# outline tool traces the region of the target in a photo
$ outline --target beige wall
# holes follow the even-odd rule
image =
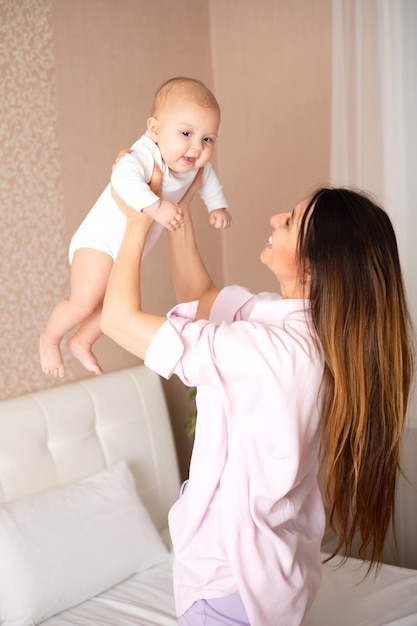
[[[223,268],[226,282],[237,282],[255,290],[276,290],[276,279],[257,261],[270,233],[269,219],[272,214],[287,210],[319,184],[328,181],[330,152],[331,28],[331,0],[210,0],[212,53],[215,88],[222,105],[221,147],[217,156],[220,172],[227,189],[235,221],[233,228],[223,236]]]
[[[286,209],[315,186],[329,179],[331,0],[121,0],[0,0],[0,22],[4,28],[0,41],[0,151],[1,242],[0,308],[1,320],[0,395],[5,398],[61,383],[44,378],[38,367],[38,336],[53,305],[67,294],[68,280],[67,248],[70,236],[108,181],[111,164],[119,149],[130,145],[143,131],[153,92],[164,79],[181,74],[202,78],[215,92],[222,106],[222,122],[215,163],[235,218],[232,230],[221,234],[208,227],[206,210],[199,203],[195,208],[197,232],[205,259],[217,283],[238,282],[257,290],[276,289],[276,283],[257,259],[270,232],[269,215]],[[163,314],[174,302],[165,241],[162,237],[146,259],[144,297],[147,308]],[[181,383],[174,379],[165,385],[180,457],[182,474],[186,476],[190,444],[183,431],[190,407]],[[96,348],[103,368],[108,371],[135,364],[137,360],[103,337]],[[66,356],[69,382],[89,375]]]

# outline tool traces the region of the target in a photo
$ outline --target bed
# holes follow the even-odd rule
[[[176,624],[172,587],[172,556],[167,528],[167,512],[178,496],[180,484],[179,473],[167,407],[159,377],[143,365],[0,402],[0,625],[5,626],[25,626],[42,623],[46,626],[172,626]],[[417,572],[384,564],[377,579],[369,578],[362,583],[363,570],[354,559],[350,559],[341,570],[325,566],[321,590],[305,622],[305,626],[417,625]]]

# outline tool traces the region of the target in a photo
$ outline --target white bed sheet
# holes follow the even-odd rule
[[[358,560],[350,559],[340,570],[325,564],[322,586],[303,626],[417,626],[417,571],[383,564],[376,580],[372,574],[362,581],[365,571]],[[44,622],[42,626],[177,626],[172,591],[172,555],[163,563],[133,576],[111,589],[98,596]]]
[[[342,567],[337,569],[329,563],[324,566],[322,584],[317,597],[308,615],[304,626],[417,626],[417,571],[383,564],[376,578],[372,572],[365,580],[366,567],[361,567],[361,561],[351,558]]]
[[[41,626],[177,626],[177,620],[175,614],[172,586],[172,556],[163,563],[134,575],[118,585],[94,598],[43,622]]]

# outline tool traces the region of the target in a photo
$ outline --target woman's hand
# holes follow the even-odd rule
[[[131,218],[137,216],[146,215],[136,210],[132,207],[128,206],[125,202],[116,192],[112,186],[111,190],[111,194],[113,198],[116,202],[120,211],[128,218]],[[153,220],[149,216],[145,216],[150,220]]]
[[[158,164],[154,161],[154,168],[151,180],[149,184],[150,188],[156,195],[160,195],[162,184],[162,173],[160,168]],[[122,198],[117,194],[115,190],[111,186],[111,193],[113,198],[116,202],[119,208],[127,217],[131,217],[140,214],[138,211],[128,206]],[[124,155],[132,152],[131,150],[123,149],[118,154],[112,166],[113,171],[117,164]]]
[[[158,164],[159,163],[154,162],[154,166],[152,176],[149,185],[152,192],[160,198],[162,186],[162,172]]]
[[[160,168],[158,164],[154,161],[154,168],[152,176],[149,185],[153,193],[160,196],[162,184],[162,173]],[[118,154],[115,159],[114,163],[112,165],[112,172],[120,160],[127,154],[131,154],[133,151],[130,149],[122,149]]]
[[[181,200],[178,203],[181,207],[189,209],[191,203],[197,191],[201,185],[203,170],[201,167],[193,182],[188,189]],[[160,197],[162,185],[162,173],[158,164],[154,161],[154,167],[152,176],[149,185],[153,193]],[[132,153],[132,149],[122,149],[117,155],[113,164],[112,165],[112,172],[124,155]],[[121,210],[127,215],[127,206],[116,193],[112,188],[112,195]]]
[[[122,149],[118,154],[115,159],[114,163],[112,165],[112,171],[113,171],[118,163],[125,154],[129,154],[133,152],[132,151],[131,149]]]

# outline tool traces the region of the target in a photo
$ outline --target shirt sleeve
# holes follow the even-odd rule
[[[212,306],[210,317],[210,321],[219,324],[222,322],[231,322],[239,320],[248,319],[251,312],[256,301],[256,296],[246,289],[237,285],[232,285],[221,290]]]
[[[128,153],[124,155],[115,168],[111,177],[111,183],[114,189],[125,202],[139,211],[146,207],[151,205],[158,201],[159,197],[151,191],[149,184],[153,171],[155,157],[146,146],[142,145],[135,149],[133,153]]]
[[[162,325],[153,338],[148,348],[145,359],[145,365],[165,378],[169,379],[173,373],[175,366],[180,360],[184,351],[184,344],[181,338],[182,332],[185,326],[189,325],[195,318],[198,305],[197,301],[175,306],[167,315],[167,321]]]
[[[206,205],[209,212],[213,210],[222,208],[226,210],[229,206],[224,196],[222,186],[217,176],[210,163],[207,163],[204,168],[202,184],[199,191],[201,197]]]
[[[236,320],[246,319],[252,309],[256,297],[250,291],[238,286],[231,286],[221,290],[212,307],[210,320],[195,320],[198,305],[198,301],[177,305],[167,313],[167,320],[156,333],[146,353],[145,365],[167,379],[175,372],[185,384],[192,386],[196,383],[189,376],[197,375],[200,359],[193,357],[193,350],[202,355],[203,342],[210,352],[209,344],[217,326],[224,322],[232,322]],[[212,359],[210,364],[206,364],[207,377],[211,368],[215,369],[215,359]],[[184,365],[180,363],[184,357]],[[189,367],[192,361],[193,366]]]

